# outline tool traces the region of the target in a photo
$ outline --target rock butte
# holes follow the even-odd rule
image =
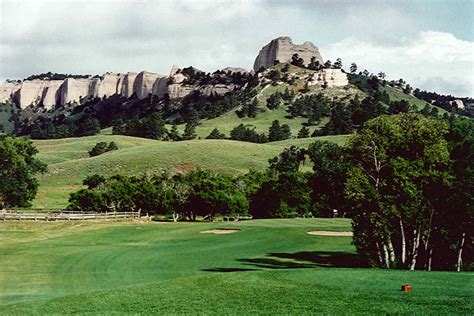
[[[139,72],[117,73],[107,73],[101,76],[92,77],[81,79],[67,78],[63,80],[36,79],[19,82],[8,81],[0,86],[0,103],[13,102],[23,109],[29,106],[42,105],[47,111],[57,105],[76,104],[84,97],[95,97],[102,98],[114,95],[120,95],[128,98],[135,94],[137,98],[142,99],[146,98],[151,94],[161,98],[167,93],[171,99],[182,98],[195,91],[199,91],[205,95],[217,94],[223,95],[240,87],[233,85],[220,84],[200,86],[186,84],[186,75],[182,74],[179,67],[173,66],[168,76],[146,71]],[[296,52],[303,59],[305,64],[309,63],[313,56],[321,63],[324,63],[317,47],[310,42],[306,42],[300,45],[294,45],[290,37],[280,37],[273,40],[261,49],[254,63],[254,71],[258,70],[262,67],[267,68],[273,66],[275,61],[284,62],[290,62],[292,57]],[[348,85],[347,76],[339,69],[325,69],[316,73],[309,83],[313,85],[327,83],[328,87]],[[244,69],[237,67],[226,67],[221,70],[228,72],[248,72]]]
[[[278,37],[262,48],[255,60],[253,68],[257,72],[261,67],[266,68],[272,67],[277,60],[281,63],[291,62],[293,54],[297,53],[299,57],[303,59],[305,65],[309,64],[313,56],[322,64],[324,63],[318,48],[312,42],[305,42],[300,45],[294,45],[290,37]]]

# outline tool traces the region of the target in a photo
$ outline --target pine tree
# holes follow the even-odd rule
[[[214,128],[211,132],[206,138],[207,139],[225,139],[225,136],[222,132],[221,134],[217,128]]]
[[[297,137],[298,138],[305,138],[309,137],[309,133],[310,133],[309,129],[305,126],[303,126],[299,131]]]
[[[247,116],[250,118],[255,118],[258,110],[258,102],[256,98],[254,98],[252,102],[248,104],[247,112]]]
[[[177,129],[177,125],[174,123],[172,126],[170,131],[169,132],[169,138],[174,141],[179,141],[181,138],[179,134]]]
[[[189,123],[186,123],[183,135],[183,140],[191,140],[196,138],[196,133],[195,131],[196,125],[192,123],[188,122]]]

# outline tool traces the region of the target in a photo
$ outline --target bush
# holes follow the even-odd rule
[[[107,142],[100,142],[98,143],[88,152],[90,157],[92,157],[97,156],[110,151],[117,150],[118,148],[115,142],[111,141],[108,145]]]

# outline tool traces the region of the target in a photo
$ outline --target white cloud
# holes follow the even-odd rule
[[[347,38],[339,42],[322,47],[321,51],[324,57],[333,60],[340,57],[348,68],[350,63],[355,62],[361,70],[365,68],[374,73],[381,71],[385,72],[389,78],[394,79],[402,78],[414,86],[422,89],[435,90],[439,93],[453,94],[460,96],[474,96],[474,42],[460,40],[450,33],[427,31],[419,32],[416,36],[409,38],[400,38],[398,42],[383,45],[372,41],[359,40],[355,37]]]

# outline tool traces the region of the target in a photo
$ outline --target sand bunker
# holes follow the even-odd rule
[[[235,233],[240,231],[240,229],[210,229],[212,230],[201,231],[201,233],[216,234],[226,234]]]
[[[306,233],[312,235],[325,236],[353,236],[353,233],[349,231],[309,231]]]

